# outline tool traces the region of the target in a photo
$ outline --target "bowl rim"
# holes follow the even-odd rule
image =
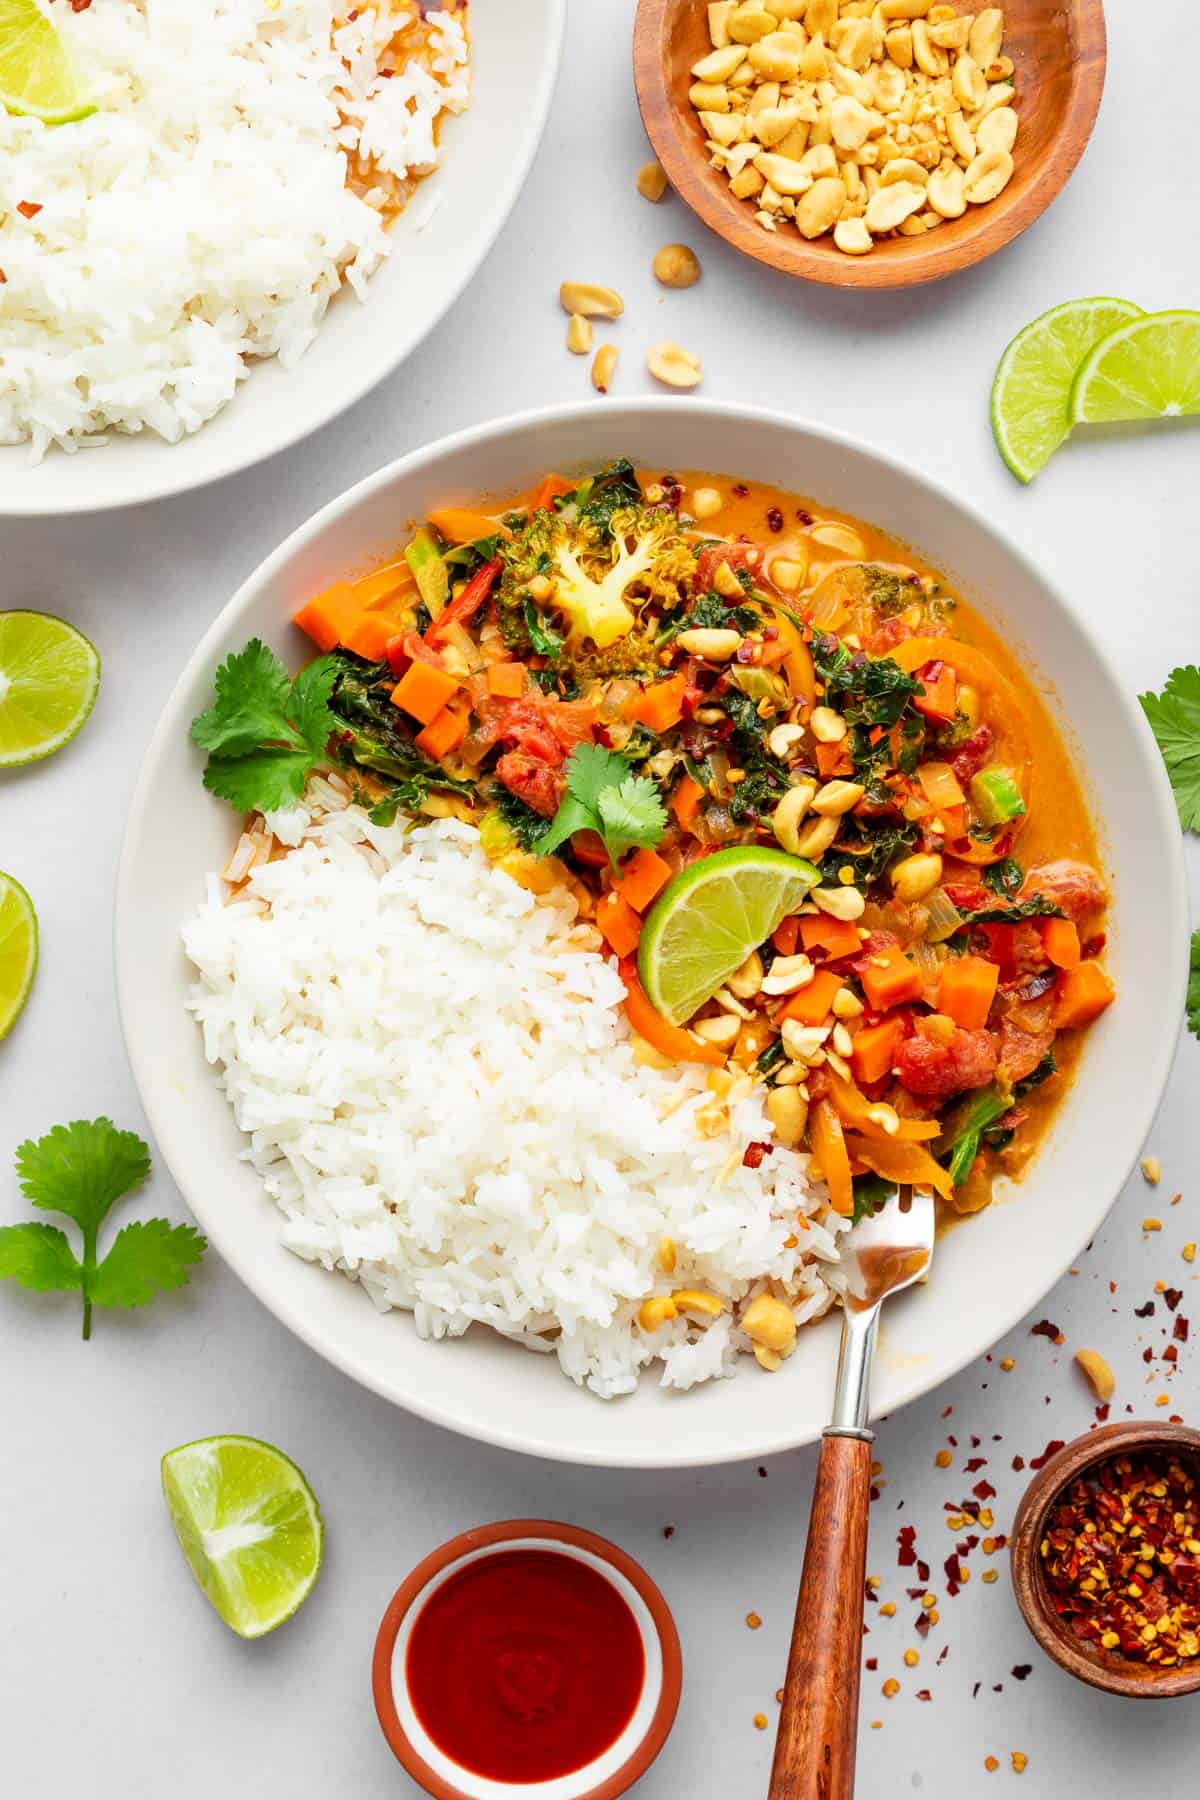
[[[696,172],[700,161],[675,124],[675,109],[664,65],[667,13],[677,0],[639,0],[634,29],[634,76],[639,108],[646,134],[675,191],[707,227],[740,253],[790,278],[859,291],[883,291],[927,284],[971,268],[1016,239],[1045,213],[1073,174],[1091,139],[1105,86],[1107,63],[1107,27],[1102,0],[1062,0],[1061,9],[1095,40],[1098,56],[1074,60],[1067,103],[1060,113],[1054,140],[1061,153],[1048,157],[1046,171],[1026,196],[996,214],[988,207],[978,208],[973,231],[951,241],[905,240],[904,254],[854,257],[810,244],[796,234],[780,237],[764,230],[749,231],[750,210],[723,191],[718,196]],[[748,229],[734,232],[739,219]]]
[[[339,382],[329,384],[328,398],[298,427],[284,422],[272,447],[240,448],[237,433],[221,466],[191,474],[171,463],[168,453],[177,446],[164,441],[155,445],[163,454],[163,472],[118,495],[97,494],[66,505],[41,503],[34,494],[9,494],[0,483],[0,519],[71,518],[99,515],[199,491],[276,459],[325,428],[390,377],[418,351],[471,285],[508,223],[527,182],[544,137],[559,78],[565,41],[567,0],[542,0],[550,19],[537,79],[521,96],[525,123],[523,140],[496,201],[492,224],[479,238],[455,280],[448,284],[443,302],[411,340],[377,363],[367,363],[356,375],[354,365],[343,368]],[[121,433],[96,451],[77,451],[75,455],[120,454]],[[239,388],[229,406],[251,397],[252,367],[245,396]],[[389,267],[386,260],[371,278],[372,285]],[[225,414],[227,406],[202,428],[200,435]],[[368,285],[366,304],[376,297]],[[21,446],[12,446],[12,454],[19,455]]]
[[[372,1658],[372,1690],[379,1723],[391,1750],[415,1781],[437,1800],[470,1800],[470,1796],[447,1781],[424,1760],[406,1732],[395,1703],[392,1668],[394,1647],[403,1621],[437,1575],[466,1556],[482,1551],[493,1554],[515,1540],[538,1540],[582,1550],[612,1567],[630,1583],[647,1607],[662,1653],[662,1682],[656,1707],[643,1735],[623,1764],[604,1780],[579,1793],[576,1800],[617,1800],[645,1774],[661,1751],[673,1727],[682,1692],[682,1649],[673,1614],[659,1587],[637,1561],[613,1542],[584,1528],[542,1519],[513,1519],[465,1530],[426,1555],[404,1579],[387,1605],[378,1630]]]
[[[1188,1665],[1144,1675],[1127,1673],[1119,1659],[1104,1660],[1056,1628],[1050,1612],[1040,1568],[1039,1547],[1047,1515],[1069,1480],[1123,1452],[1141,1450],[1152,1452],[1173,1448],[1188,1455],[1200,1472],[1200,1431],[1185,1424],[1149,1419],[1112,1422],[1083,1433],[1066,1444],[1037,1472],[1021,1498],[1014,1519],[1010,1557],[1014,1592],[1025,1624],[1043,1651],[1061,1668],[1089,1686],[1120,1697],[1140,1700],[1174,1698],[1200,1690],[1200,1657]]]
[[[434,460],[530,429],[563,425],[587,429],[628,425],[630,430],[683,404],[717,430],[723,424],[746,424],[817,437],[831,450],[868,458],[900,481],[916,483],[941,507],[959,513],[976,531],[999,542],[1007,556],[1056,600],[1106,673],[1129,728],[1145,749],[1146,805],[1158,813],[1169,860],[1160,872],[1167,952],[1178,1002],[1156,1038],[1153,1058],[1143,1066],[1126,1168],[1114,1170],[1112,1196],[1081,1236],[1063,1240],[1063,1249],[1038,1296],[1050,1291],[1102,1224],[1132,1172],[1166,1087],[1182,1022],[1186,987],[1188,894],[1182,839],[1169,782],[1145,717],[1082,612],[984,512],[912,462],[817,421],[740,403],[648,396],[599,411],[588,400],[538,408],[486,421],[414,449],[335,496],[291,533],[246,579],[208,627],[181,671],[151,735],[132,791],[116,876],[112,924],[117,1001],[123,1041],[143,1108],[163,1161],[190,1207],[201,1218],[204,1183],[164,1118],[159,1098],[162,1073],[140,1032],[131,1003],[141,942],[122,928],[139,901],[135,864],[158,765],[170,736],[184,725],[188,693],[200,668],[212,670],[228,630],[257,593],[346,512]],[[586,1432],[568,1445],[538,1434],[531,1422],[513,1426],[497,1418],[463,1418],[424,1392],[398,1394],[386,1370],[331,1343],[303,1308],[274,1293],[267,1271],[239,1253],[218,1221],[207,1220],[204,1227],[212,1245],[256,1297],[307,1345],[371,1391],[439,1426],[507,1450],[583,1465],[637,1468],[702,1467],[783,1453],[815,1439],[789,1429],[785,1407],[772,1434],[744,1447],[709,1443],[703,1451],[675,1450],[667,1440],[617,1455],[586,1442]],[[1039,1301],[1018,1296],[1001,1330],[968,1336],[953,1363],[932,1382],[922,1370],[911,1372],[889,1401],[889,1414],[938,1387],[988,1350]]]

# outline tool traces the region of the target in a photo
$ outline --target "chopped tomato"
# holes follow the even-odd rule
[[[994,744],[994,734],[988,725],[982,723],[949,759],[950,765],[960,782],[965,784],[986,765]]]
[[[993,1037],[987,1031],[955,1029],[944,1044],[928,1031],[928,1020],[918,1019],[912,1036],[903,1041],[895,1052],[894,1066],[899,1080],[911,1093],[932,1099],[944,1099],[953,1094],[987,1085],[996,1073],[999,1057]]]
[[[1107,902],[1107,891],[1099,876],[1090,866],[1072,859],[1061,859],[1029,870],[1020,891],[1021,899],[1040,894],[1056,902],[1069,919],[1077,925],[1089,915],[1104,907]]]
[[[736,571],[747,567],[751,553],[755,551],[755,546],[747,542],[706,545],[700,552],[693,580],[693,592],[703,594],[712,590],[717,570],[723,562]]]
[[[505,753],[496,764],[496,776],[506,788],[543,817],[552,818],[557,811],[566,783],[556,769],[540,758],[520,749]]]

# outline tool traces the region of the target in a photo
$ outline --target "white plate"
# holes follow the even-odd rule
[[[920,548],[1032,659],[1083,766],[1113,881],[1110,958],[1119,1000],[1097,1025],[1048,1144],[1019,1188],[939,1244],[932,1282],[888,1310],[874,1393],[875,1413],[893,1412],[978,1357],[1043,1297],[1099,1226],[1139,1153],[1164,1086],[1181,1018],[1187,948],[1185,888],[1179,826],[1161,760],[1139,708],[1068,602],[980,516],[910,469],[828,430],[745,409],[666,399],[556,409],[482,427],[406,457],[330,504],[265,562],[218,617],[193,656],[159,722],[134,794],[118,878],[116,944],[119,1001],[129,1057],[160,1152],[213,1244],[263,1302],[312,1347],[379,1394],[462,1433],[532,1453],[579,1462],[647,1467],[707,1463],[768,1454],[813,1440],[827,1421],[838,1337],[833,1322],[806,1332],[785,1372],[766,1378],[749,1364],[736,1379],[674,1396],[645,1379],[637,1396],[605,1404],[567,1383],[552,1360],[520,1351],[479,1328],[457,1343],[420,1342],[406,1314],[379,1315],[355,1285],[299,1261],[278,1244],[278,1216],[240,1156],[242,1140],[201,1054],[200,1036],[182,1005],[189,977],[177,934],[202,894],[204,874],[226,861],[236,821],[201,788],[202,755],[187,741],[188,721],[209,702],[214,667],[254,634],[298,667],[305,649],[288,616],[299,603],[346,571],[396,550],[397,523],[443,504],[518,491],[547,469],[578,471],[623,453],[659,471],[703,467],[774,482],[869,519]]]
[[[473,90],[468,111],[443,123],[444,164],[420,185],[411,204],[392,229],[393,251],[370,282],[365,304],[345,289],[333,302],[312,346],[297,366],[286,371],[272,358],[253,368],[228,407],[200,431],[171,446],[149,431],[69,454],[54,449],[37,467],[30,464],[28,446],[0,446],[0,517],[79,514],[110,509],[180,493],[243,470],[303,439],[367,393],[404,361],[444,316],[473,277],[508,219],[541,141],[554,91],[565,29],[565,0],[477,0],[470,8]]]

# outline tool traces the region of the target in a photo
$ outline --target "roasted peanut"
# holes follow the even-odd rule
[[[673,387],[685,389],[694,387],[699,384],[702,374],[699,358],[672,341],[661,341],[651,346],[646,353],[646,364],[650,373],[656,380]]]
[[[607,343],[600,346],[594,358],[591,371],[592,386],[600,393],[608,393],[617,364],[619,353],[617,345]]]
[[[674,243],[663,246],[654,257],[652,267],[655,278],[663,285],[670,288],[688,288],[699,280],[701,272],[700,264],[694,252],[684,244]]]
[[[613,319],[620,317],[624,311],[624,301],[620,294],[614,289],[600,285],[564,281],[560,287],[560,303],[566,313],[585,317]]]
[[[642,197],[653,203],[661,201],[668,189],[668,181],[665,171],[655,159],[642,165],[637,176],[637,190]]]

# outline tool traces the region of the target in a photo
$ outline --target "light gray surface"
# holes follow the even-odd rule
[[[25,1018],[0,1053],[0,1219],[24,1215],[9,1163],[17,1139],[81,1114],[141,1125],[117,1030],[110,965],[110,897],[128,784],[165,692],[207,620],[261,557],[318,503],[421,440],[501,412],[586,392],[586,365],[566,355],[555,291],[563,276],[612,282],[625,293],[620,388],[641,392],[644,345],[670,334],[703,356],[708,392],[793,409],[904,453],[989,509],[1084,606],[1137,689],[1159,684],[1173,663],[1195,659],[1198,439],[1193,430],[1070,450],[1027,492],[1003,470],[988,435],[986,395],[996,358],[1013,331],[1045,307],[1076,293],[1124,292],[1149,308],[1200,303],[1194,204],[1176,180],[1147,178],[1147,108],[1153,110],[1153,168],[1189,167],[1200,26],[1191,0],[1158,0],[1153,31],[1129,0],[1110,6],[1110,82],[1091,152],[1048,218],[992,262],[952,282],[896,299],[794,287],[727,254],[673,200],[651,209],[631,187],[644,148],[627,68],[631,0],[573,0],[566,67],[551,130],[513,225],[467,296],[411,367],[322,436],[256,473],[194,497],[80,524],[4,527],[1,600],[70,616],[101,648],[105,685],[86,735],[51,763],[0,781],[0,863],[30,887],[43,925],[43,966]],[[642,1558],[674,1606],[685,1645],[685,1698],[676,1731],[644,1795],[764,1793],[772,1738],[752,1725],[781,1679],[815,1457],[661,1477],[552,1467],[456,1441],[362,1393],[296,1343],[211,1259],[191,1291],[138,1316],[101,1316],[86,1348],[70,1302],[0,1291],[5,1446],[0,1485],[4,1633],[0,1634],[0,1726],[6,1789],[23,1794],[285,1800],[416,1794],[378,1734],[368,1692],[370,1647],[386,1598],[412,1563],[451,1532],[478,1521],[533,1512],[593,1526]],[[1087,1426],[1092,1402],[1068,1359],[1080,1344],[1101,1348],[1121,1377],[1114,1411],[1150,1412],[1163,1383],[1142,1366],[1142,1345],[1161,1348],[1163,1317],[1134,1318],[1158,1278],[1185,1289],[1182,1312],[1200,1313],[1182,1242],[1200,1234],[1186,1179],[1200,1144],[1194,1097],[1200,1050],[1186,1041],[1151,1145],[1165,1172],[1154,1194],[1136,1176],[1092,1249],[1039,1310],[1065,1331],[1063,1349],[1021,1330],[984,1363],[880,1430],[886,1485],[874,1510],[871,1566],[900,1610],[869,1638],[859,1792],[869,1800],[920,1791],[936,1800],[988,1793],[983,1757],[1028,1753],[1022,1793],[1120,1800],[1152,1780],[1165,1793],[1192,1789],[1200,1743],[1197,1703],[1138,1707],[1091,1694],[1051,1669],[1025,1634],[1001,1569],[943,1602],[917,1671],[901,1666],[915,1611],[896,1565],[895,1529],[912,1522],[943,1597],[944,1501],[959,1499],[980,1476],[960,1473],[970,1432],[982,1437],[1001,1531],[1022,1488],[1009,1463]],[[263,1435],[291,1452],[313,1479],[330,1525],[325,1575],[302,1617],[268,1642],[244,1646],[221,1629],[192,1588],[157,1493],[156,1460],[167,1446],[224,1429]],[[706,272],[697,290],[664,296],[648,275],[652,250],[673,237],[695,245]],[[1184,1349],[1167,1410],[1196,1416],[1195,1350]],[[141,1208],[181,1214],[169,1181],[157,1176]],[[960,1438],[954,1471],[933,1467],[948,1429]],[[878,1687],[895,1672],[904,1693],[886,1703]],[[1142,1234],[1144,1215],[1162,1216],[1162,1234]],[[696,458],[720,466],[719,443]]]

